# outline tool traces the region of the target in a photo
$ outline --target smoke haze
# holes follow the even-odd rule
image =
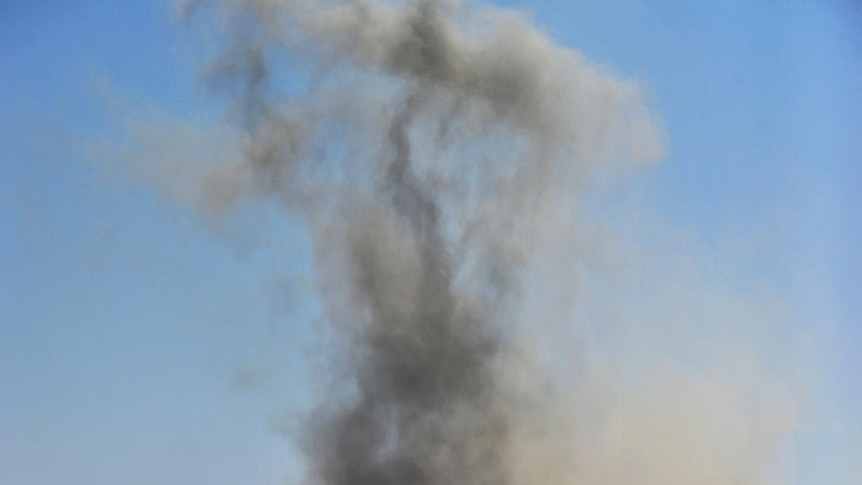
[[[682,251],[672,257],[626,246],[619,232],[595,222],[628,199],[597,196],[603,181],[617,177],[623,187],[628,177],[662,157],[662,130],[644,102],[640,87],[556,44],[520,13],[459,1],[386,2],[374,0],[339,2],[239,0],[181,4],[181,15],[215,32],[216,55],[202,67],[202,78],[228,105],[226,121],[203,127],[168,117],[134,124],[129,149],[137,172],[173,199],[208,217],[219,217],[254,199],[273,200],[310,234],[332,356],[326,370],[334,383],[295,437],[306,458],[306,483],[333,485],[439,484],[753,484],[779,481],[774,458],[794,420],[790,388],[764,368],[760,353],[779,331],[782,306],[765,298],[756,301],[705,281]]]

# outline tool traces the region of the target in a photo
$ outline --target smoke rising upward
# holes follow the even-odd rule
[[[274,199],[292,216],[300,220],[312,237],[326,318],[339,337],[332,369],[342,386],[308,420],[301,444],[308,460],[308,482],[332,485],[600,483],[757,483],[762,459],[772,449],[776,426],[765,424],[757,437],[703,424],[751,421],[734,396],[724,399],[721,384],[694,385],[679,392],[659,375],[649,400],[638,399],[633,412],[605,406],[616,390],[583,371],[572,399],[523,341],[545,323],[524,309],[528,285],[544,288],[555,284],[533,271],[535,261],[565,266],[572,256],[560,252],[580,229],[574,205],[594,174],[659,158],[661,137],[635,86],[585,61],[579,53],[556,45],[519,14],[456,1],[383,2],[377,1],[228,0],[205,4],[189,3],[181,9],[189,16],[210,12],[218,27],[218,54],[205,70],[208,81],[230,100],[230,124],[211,134],[186,129],[182,135],[156,135],[162,166],[142,168],[176,196],[208,214],[220,214],[252,198]],[[561,306],[549,295],[536,300],[535,287],[530,301],[559,318],[584,295],[572,290]],[[620,426],[632,426],[628,439],[608,444]],[[195,145],[207,146],[208,160],[194,157]],[[697,450],[691,456],[675,457],[683,447]],[[137,135],[152,140],[150,129]]]
[[[609,77],[583,62],[576,53],[558,48],[519,17],[508,13],[429,1],[394,6],[372,0],[327,7],[298,4],[252,3],[227,12],[228,27],[235,35],[224,56],[215,63],[215,77],[230,86],[245,136],[241,173],[250,176],[249,187],[219,192],[237,195],[251,188],[276,193],[311,223],[331,290],[340,296],[326,295],[333,320],[350,335],[347,362],[353,391],[334,407],[313,419],[307,445],[314,481],[340,485],[516,483],[505,463],[513,424],[498,372],[509,325],[505,311],[517,301],[519,261],[529,246],[526,237],[555,178],[580,176],[579,170],[612,154],[601,150],[627,148],[626,156],[649,158],[657,145],[644,109],[638,104],[634,87]],[[321,70],[320,87],[282,101],[271,97],[267,80],[269,49],[298,48]],[[342,146],[338,155],[326,150],[329,145]]]

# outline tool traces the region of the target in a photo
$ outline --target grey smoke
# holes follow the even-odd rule
[[[688,387],[664,370],[646,386],[648,398],[626,396],[638,404],[629,409],[607,405],[619,391],[593,366],[579,370],[578,383],[559,390],[529,340],[544,323],[523,308],[539,305],[539,314],[561,319],[572,302],[536,296],[536,288],[568,284],[547,266],[567,265],[565,251],[585,244],[577,214],[580,193],[601,174],[657,160],[663,153],[660,132],[637,87],[550,40],[521,14],[465,2],[423,0],[399,3],[379,1],[226,0],[182,3],[179,10],[190,18],[202,17],[217,27],[217,56],[203,68],[204,80],[229,102],[229,122],[209,131],[180,122],[138,125],[135,135],[151,158],[138,168],[173,196],[209,215],[219,215],[255,198],[274,199],[311,234],[327,321],[337,336],[331,370],[339,385],[307,420],[301,444],[308,462],[307,482],[331,485],[601,483],[761,483],[761,457],[769,457],[786,424],[765,423],[757,436],[735,435],[705,422],[745,422],[751,416],[721,413],[741,406],[722,384],[696,382]],[[687,286],[674,310],[684,315],[686,297]],[[584,293],[572,290],[562,299],[582,301]],[[626,439],[615,440],[621,426],[630,428]],[[701,393],[711,402],[702,408]]]
[[[565,166],[602,162],[594,146],[629,144],[629,155],[648,158],[655,145],[647,119],[631,119],[630,111],[641,113],[634,87],[611,78],[551,41],[513,14],[427,1],[396,5],[366,0],[329,7],[265,3],[243,4],[227,15],[235,39],[215,65],[214,79],[228,85],[241,128],[247,133],[244,164],[258,188],[285,198],[290,208],[306,215],[315,230],[337,233],[316,236],[322,258],[338,260],[332,280],[346,295],[332,315],[350,335],[346,364],[355,390],[341,402],[312,419],[306,444],[314,481],[343,485],[513,483],[504,461],[512,426],[496,369],[507,335],[506,309],[517,299],[518,247],[508,242],[527,230],[553,177],[579,175]],[[304,49],[310,60],[324,59],[324,93],[304,93],[283,103],[267,93],[267,50],[285,46]],[[319,170],[313,143],[346,143],[343,167]],[[309,192],[303,171],[323,177],[322,184]],[[479,276],[463,275],[469,258],[478,258]],[[648,133],[644,140],[633,140],[630,133],[614,133],[622,127]],[[341,206],[323,217],[318,206],[333,201]],[[358,89],[347,81],[354,75],[369,85]],[[351,172],[336,183],[330,170]],[[479,294],[485,286],[496,290],[484,301]],[[375,93],[389,91],[384,99]]]

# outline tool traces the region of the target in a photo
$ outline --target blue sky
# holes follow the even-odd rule
[[[302,235],[261,215],[273,227],[246,238],[273,237],[282,251],[258,249],[253,240],[217,238],[199,222],[142,187],[85,159],[84,141],[118,134],[111,111],[127,100],[180,113],[196,113],[208,107],[194,79],[193,35],[171,23],[171,7],[163,2],[0,1],[0,482],[14,484],[180,483],[185,484],[281,483],[295,471],[288,444],[272,430],[272,422],[291,423],[289,411],[308,402],[308,365],[315,343],[303,290],[287,284],[284,275],[308,272],[308,247]],[[850,465],[846,454],[834,452],[860,444],[862,389],[862,280],[862,221],[859,217],[862,151],[862,10],[848,2],[771,0],[718,2],[625,0],[605,1],[498,1],[528,12],[557,42],[582,51],[588,58],[644,85],[649,102],[664,122],[669,156],[645,176],[644,203],[671,226],[695,234],[705,247],[733,247],[740,235],[757,241],[750,270],[782,293],[818,343],[825,398],[816,405],[823,431],[811,431],[810,456],[787,472],[790,483],[852,483],[836,469]],[[277,384],[264,393],[245,389],[261,369],[278,369]]]

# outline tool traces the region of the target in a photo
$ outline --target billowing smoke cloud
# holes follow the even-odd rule
[[[662,149],[660,133],[636,86],[583,59],[579,53],[556,45],[518,13],[455,1],[383,2],[379,1],[228,0],[182,5],[182,13],[215,28],[218,54],[202,71],[206,82],[229,101],[229,121],[211,130],[174,121],[136,126],[138,169],[173,196],[208,215],[220,215],[252,199],[274,199],[311,234],[326,317],[336,335],[330,370],[340,384],[308,419],[301,439],[308,466],[307,482],[331,485],[440,484],[761,483],[791,413],[759,398],[775,390],[749,372],[757,366],[731,352],[744,383],[721,371],[710,377],[654,358],[640,346],[665,330],[649,330],[650,320],[668,328],[702,310],[725,312],[736,323],[760,318],[762,311],[739,299],[703,297],[697,285],[684,283],[665,297],[669,305],[619,300],[627,291],[589,284],[590,274],[614,271],[612,236],[584,219],[583,199],[600,177],[659,159]],[[586,349],[591,339],[600,343],[616,332],[629,336],[615,340],[616,352]],[[625,306],[645,308],[637,320],[618,313]],[[607,364],[610,354],[622,359],[616,366]],[[653,362],[642,369],[630,362]]]

